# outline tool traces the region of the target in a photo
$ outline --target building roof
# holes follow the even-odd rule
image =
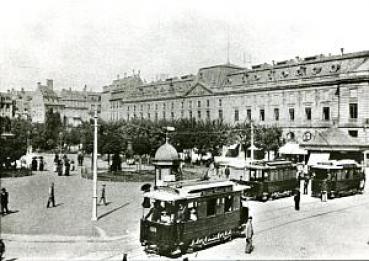
[[[121,100],[124,102],[133,102],[149,100],[159,100],[190,96],[192,95],[191,90],[197,91],[197,88],[193,88],[196,84],[200,83],[211,91],[203,95],[215,95],[227,93],[231,93],[246,92],[285,88],[296,88],[302,86],[308,87],[315,85],[339,84],[341,82],[353,80],[369,80],[369,51],[363,51],[361,52],[351,53],[336,55],[316,55],[303,58],[296,58],[283,61],[275,62],[271,65],[266,63],[252,66],[251,69],[229,64],[224,64],[211,66],[200,68],[196,76],[190,75],[184,78],[173,78],[162,81],[162,80],[146,84],[141,81],[137,75],[123,78],[113,81],[114,88],[112,92],[111,100]]]
[[[176,161],[179,159],[177,150],[170,144],[167,141],[166,143],[159,147],[155,154],[155,158],[153,159],[157,162],[162,161]]]
[[[369,147],[369,145],[362,144],[357,138],[352,137],[342,130],[336,127],[333,127],[321,132],[317,132],[310,141],[303,142],[300,144],[302,148],[309,150],[336,151],[347,150],[361,150],[366,147]]]

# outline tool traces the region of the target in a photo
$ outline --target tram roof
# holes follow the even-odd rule
[[[311,167],[321,169],[342,169],[347,166],[361,167],[360,166],[355,160],[327,160],[329,161],[319,162]]]
[[[278,160],[274,161],[255,161],[248,164],[247,165],[246,167],[248,168],[261,169],[272,169],[283,166],[293,166],[292,162],[287,160]]]
[[[200,181],[195,183],[192,182],[188,184],[182,184],[182,186],[178,187],[175,186],[161,187],[156,190],[145,193],[144,196],[154,199],[164,201],[176,201],[186,199],[195,198],[201,196],[201,192],[207,191],[214,188],[230,187],[232,188],[232,192],[241,191],[251,188],[249,187],[251,186],[241,185],[231,181]]]

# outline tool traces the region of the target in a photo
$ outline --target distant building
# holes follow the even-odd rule
[[[142,118],[151,120],[189,118],[208,121],[218,120],[233,124],[249,121],[262,125],[277,126],[282,128],[284,141],[306,142],[328,128],[336,127],[348,137],[352,137],[368,147],[369,143],[369,51],[344,54],[343,49],[340,55],[316,55],[308,57],[257,65],[247,68],[229,64],[215,65],[199,69],[198,74],[172,78],[147,84],[137,82],[131,86],[117,86],[113,84],[104,90],[103,108],[110,108],[108,118],[106,110],[104,117],[114,121],[122,119]],[[360,146],[360,151],[366,149]]]
[[[10,119],[14,118],[15,117],[16,105],[15,101],[12,98],[10,91],[6,92],[0,92],[0,116],[3,117],[7,117]]]
[[[65,125],[76,127],[80,125],[83,121],[89,121],[89,120],[96,109],[99,116],[101,112],[101,93],[88,91],[86,85],[83,91],[76,91],[69,89],[70,90],[63,89],[60,93],[60,102],[64,105],[63,114],[63,121]]]
[[[117,103],[111,103],[112,96],[113,97],[120,95],[116,93],[130,93],[135,90],[138,86],[142,86],[144,83],[140,77],[139,73],[131,76],[124,75],[121,79],[118,74],[117,80],[113,80],[112,85],[104,86],[103,91],[101,95],[101,108],[102,112],[101,114],[101,118],[106,121],[115,121],[123,117],[117,115],[119,114],[118,110]]]
[[[48,79],[46,85],[42,85],[38,82],[36,91],[34,92],[31,103],[31,117],[33,123],[44,123],[46,119],[45,118],[46,112],[50,110],[54,112],[59,112],[62,118],[64,115],[64,109],[65,105],[61,103],[60,98],[54,90],[53,84],[53,80]]]

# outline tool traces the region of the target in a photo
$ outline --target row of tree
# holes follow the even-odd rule
[[[197,121],[193,119],[183,119],[172,121],[167,121],[163,120],[154,122],[144,119],[135,119],[128,121],[106,122],[99,120],[98,125],[98,152],[101,154],[118,154],[124,152],[130,154],[149,154],[153,155],[158,147],[165,142],[166,133],[163,127],[168,126],[174,127],[175,131],[168,134],[171,144],[179,151],[196,147],[201,150],[208,151],[215,153],[224,145],[240,143],[247,147],[250,145],[251,135],[250,123],[241,123],[234,126],[218,121]],[[5,118],[1,118],[0,125],[10,130],[15,134],[13,139],[7,139],[7,150],[3,149],[1,155],[15,159],[17,159],[24,154],[27,146],[27,139],[32,142],[33,148],[48,151],[61,148],[66,149],[73,145],[79,145],[87,153],[91,153],[93,148],[93,122],[83,122],[79,127],[63,126],[59,113],[48,111],[46,115],[46,120],[44,124],[32,124],[28,121],[20,119],[14,119],[11,121]],[[260,148],[266,151],[274,151],[278,149],[281,144],[281,138],[282,132],[280,128],[275,127],[255,126],[254,130],[255,145]]]

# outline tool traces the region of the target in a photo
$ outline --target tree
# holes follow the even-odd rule
[[[45,143],[41,144],[41,148],[48,150],[56,148],[60,141],[59,133],[62,131],[62,123],[60,114],[57,112],[54,113],[52,109],[49,109],[46,114],[46,120],[45,122],[43,136],[44,142]]]
[[[15,119],[11,120],[0,117],[0,133],[6,132],[10,132],[14,135],[11,137],[0,137],[1,144],[0,155],[0,166],[2,166],[2,162],[5,162],[8,157],[11,162],[18,160],[21,156],[26,154],[27,148],[27,133],[31,128],[31,123],[25,120],[21,119]]]

